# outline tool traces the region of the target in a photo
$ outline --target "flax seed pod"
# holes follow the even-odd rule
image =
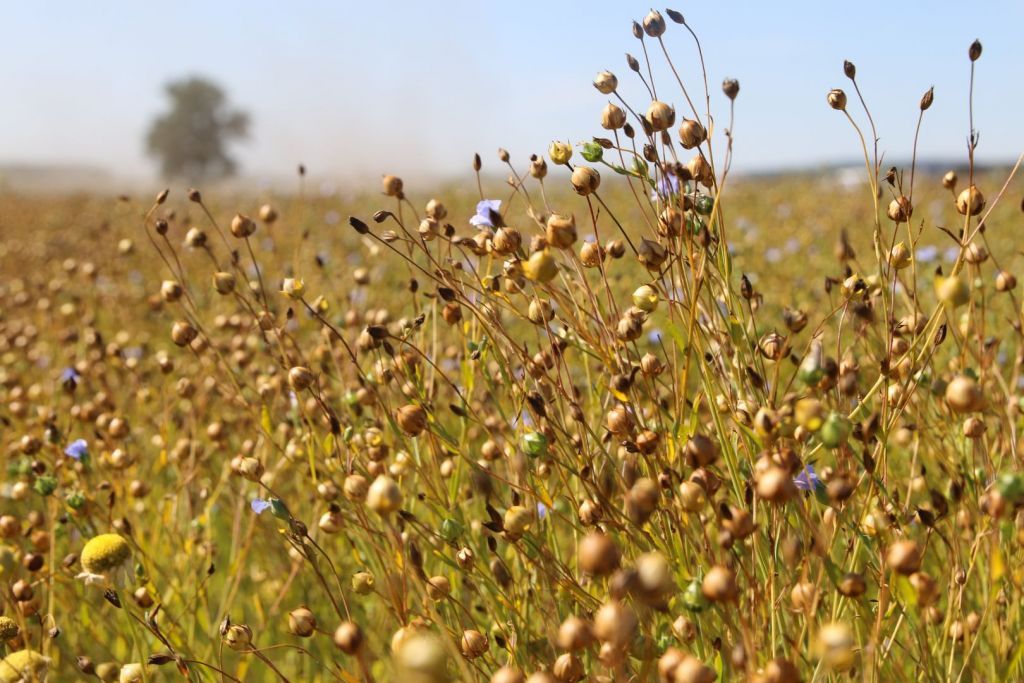
[[[707,137],[707,133],[703,125],[697,121],[684,118],[678,130],[679,140],[684,149],[694,149],[703,143]]]
[[[675,119],[675,111],[673,107],[659,100],[654,100],[649,106],[645,118],[645,120],[654,132],[660,132],[668,130],[674,125]]]
[[[601,120],[601,126],[606,130],[617,130],[622,128],[626,122],[626,114],[622,109],[613,103],[607,103],[602,111]]]

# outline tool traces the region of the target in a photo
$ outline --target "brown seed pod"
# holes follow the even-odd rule
[[[886,552],[886,563],[888,567],[901,574],[906,575],[914,574],[920,568],[923,557],[923,549],[913,540],[901,540],[892,544]]]
[[[546,224],[546,238],[549,245],[556,248],[567,249],[571,247],[577,241],[577,233],[575,220],[574,216],[564,216],[557,214],[551,214],[548,218]]]
[[[721,565],[715,565],[709,569],[702,582],[702,592],[705,598],[712,602],[732,601],[738,594],[739,590],[734,571]]]
[[[690,437],[684,447],[683,452],[684,457],[688,465],[692,467],[704,467],[713,463],[717,460],[719,452],[718,446],[709,438],[703,434],[697,433]]]
[[[697,121],[684,118],[678,130],[680,142],[684,149],[694,149],[703,143],[707,137],[707,133],[703,125]]]
[[[233,236],[237,238],[243,239],[248,237],[254,233],[256,229],[256,223],[249,217],[239,213],[234,216],[230,225],[230,230]]]
[[[178,321],[173,324],[171,332],[171,338],[174,344],[180,347],[186,346],[193,342],[198,336],[198,332],[189,322],[183,321]]]
[[[977,439],[982,437],[986,431],[986,426],[983,419],[975,416],[971,416],[964,421],[962,428],[964,436],[971,439]]]
[[[490,683],[525,683],[526,681],[524,674],[520,670],[510,666],[503,666],[494,673],[490,679]]]
[[[788,660],[781,657],[777,657],[766,664],[763,671],[764,679],[765,683],[800,683],[801,679],[799,671],[795,665]]]
[[[340,624],[335,631],[333,635],[333,643],[343,652],[349,655],[353,655],[359,652],[363,646],[364,638],[361,629],[351,621],[347,621]]]
[[[258,215],[263,222],[269,225],[275,223],[278,217],[278,212],[271,204],[265,204],[260,207]]]
[[[367,490],[366,505],[370,510],[382,514],[387,514],[398,510],[402,503],[402,492],[398,485],[391,477],[384,475],[379,475]]]
[[[844,91],[840,89],[831,89],[827,95],[827,101],[830,107],[839,111],[845,111],[847,104],[847,97]]]
[[[636,630],[638,623],[636,614],[628,604],[615,600],[604,603],[595,614],[593,624],[594,634],[599,641],[614,648],[621,648],[631,641]]]
[[[985,402],[984,395],[980,386],[974,379],[965,375],[958,375],[952,379],[946,387],[945,398],[947,405],[954,411],[960,413],[974,412],[982,410]]]
[[[449,580],[445,577],[440,575],[432,577],[427,580],[426,589],[429,598],[435,601],[439,601],[447,598],[451,591],[451,585]]]
[[[289,384],[296,393],[301,392],[308,388],[314,383],[316,378],[312,371],[308,368],[303,366],[295,366],[290,369],[288,375]]]
[[[581,571],[594,576],[606,576],[611,574],[620,566],[621,554],[617,544],[609,535],[599,532],[594,532],[587,535],[580,543],[578,549],[578,564]]]
[[[605,254],[604,250],[595,243],[587,241],[583,243],[580,249],[579,257],[582,264],[588,268],[594,268],[599,267],[604,260]]]
[[[403,182],[401,178],[393,175],[384,175],[382,178],[382,191],[386,196],[395,197],[401,199],[403,195]]]
[[[897,224],[907,222],[913,214],[913,207],[911,201],[904,195],[890,201],[887,211],[888,217]]]
[[[673,683],[712,683],[716,680],[717,676],[714,670],[692,655],[688,654],[684,654],[679,662],[673,670]]]
[[[1011,272],[1004,270],[1000,270],[997,274],[995,281],[996,290],[1000,292],[1007,292],[1012,290],[1016,287],[1017,281],[1016,277]]]
[[[476,630],[472,629],[468,629],[463,631],[462,637],[460,643],[460,649],[463,655],[469,659],[474,659],[486,654],[488,647],[488,640],[483,634]]]
[[[297,636],[305,638],[311,637],[315,633],[317,625],[317,621],[311,610],[304,606],[302,606],[289,612],[288,619],[288,628],[291,633]]]
[[[984,195],[975,185],[972,185],[965,189],[957,196],[956,203],[957,211],[962,215],[968,215],[975,216],[981,213],[985,206],[986,202]]]
[[[612,94],[617,88],[618,82],[615,75],[608,71],[603,71],[598,73],[593,82],[594,87],[603,94]]]
[[[650,105],[645,116],[645,121],[655,133],[668,130],[674,125],[675,119],[675,111],[673,107],[659,100],[654,100]]]
[[[627,120],[625,112],[619,107],[613,103],[608,102],[602,111],[601,118],[601,127],[607,130],[617,130],[623,127]]]
[[[590,646],[595,641],[591,623],[577,616],[569,616],[559,627],[557,638],[558,648],[572,652],[582,650]]]
[[[598,188],[601,181],[600,175],[595,169],[585,166],[577,166],[573,171],[571,177],[570,182],[576,193],[582,196],[587,196],[594,193]]]
[[[758,476],[756,484],[756,490],[759,497],[770,502],[779,504],[787,502],[797,495],[797,489],[789,472],[779,467],[773,466]]]
[[[665,33],[666,28],[666,24],[661,14],[657,11],[652,9],[643,19],[643,30],[649,37],[658,38]]]
[[[552,671],[559,682],[574,683],[582,680],[585,676],[585,672],[583,663],[575,654],[568,652],[561,655],[557,658],[552,668]]]
[[[427,414],[422,406],[415,404],[408,404],[396,410],[396,420],[401,430],[406,434],[413,437],[419,436],[427,428]]]

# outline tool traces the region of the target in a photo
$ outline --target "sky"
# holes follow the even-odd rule
[[[288,177],[299,162],[314,176],[355,183],[388,172],[411,177],[468,177],[473,152],[481,152],[487,168],[499,171],[495,150],[504,146],[521,164],[556,138],[578,142],[604,133],[597,123],[607,98],[590,85],[596,72],[606,68],[618,74],[622,92],[635,108],[646,108],[649,97],[626,66],[624,52],[643,56],[629,29],[651,6],[626,0],[402,1],[381,2],[281,0],[144,2],[121,0],[9,3],[0,7],[0,86],[4,93],[0,131],[0,164],[84,165],[108,170],[118,178],[155,179],[157,165],[145,153],[147,125],[167,106],[163,86],[175,78],[199,74],[222,84],[232,102],[252,115],[251,138],[234,149],[244,174],[255,177]],[[881,147],[895,163],[909,157],[921,94],[935,85],[935,103],[924,120],[920,146],[924,159],[963,159],[967,135],[968,45],[977,37],[985,45],[975,84],[975,123],[981,134],[978,159],[997,162],[1014,159],[1024,150],[1019,69],[1024,63],[1024,2],[818,2],[709,2],[676,4],[702,40],[718,120],[724,122],[728,110],[719,86],[724,77],[739,78],[734,169],[742,172],[805,167],[856,160],[861,148],[848,124],[824,102],[830,87],[850,88],[842,72],[843,59],[851,59],[881,134]],[[691,94],[703,89],[697,53],[686,31],[670,23],[665,42]],[[684,111],[685,103],[669,72],[654,67],[660,97]]]

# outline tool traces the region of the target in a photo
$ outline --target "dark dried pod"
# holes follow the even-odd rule
[[[920,110],[925,111],[930,108],[933,102],[934,98],[934,87],[931,87],[922,97],[920,103]]]
[[[723,81],[722,86],[723,93],[731,100],[735,100],[739,92],[740,87],[738,80],[730,78],[728,78]]]
[[[976,39],[969,47],[969,58],[971,62],[977,61],[980,57],[982,53],[982,46],[979,40]]]
[[[353,216],[349,216],[349,223],[350,225],[358,234],[363,235],[369,233],[369,227],[361,220]]]

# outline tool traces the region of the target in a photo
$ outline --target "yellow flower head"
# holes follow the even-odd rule
[[[45,675],[51,660],[37,652],[29,650],[20,650],[7,655],[0,663],[0,683],[18,683],[22,681],[42,680]]]
[[[299,299],[303,295],[305,288],[304,281],[300,278],[286,278],[283,280],[282,293],[293,299]]]
[[[88,583],[106,584],[111,582],[120,585],[126,582],[130,571],[131,557],[131,550],[126,540],[118,534],[111,533],[98,535],[90,540],[83,549],[80,559],[84,571],[77,577],[84,579]]]
[[[573,153],[572,146],[566,143],[555,141],[557,142],[552,142],[549,148],[549,155],[553,163],[557,165],[565,165],[571,158]]]

